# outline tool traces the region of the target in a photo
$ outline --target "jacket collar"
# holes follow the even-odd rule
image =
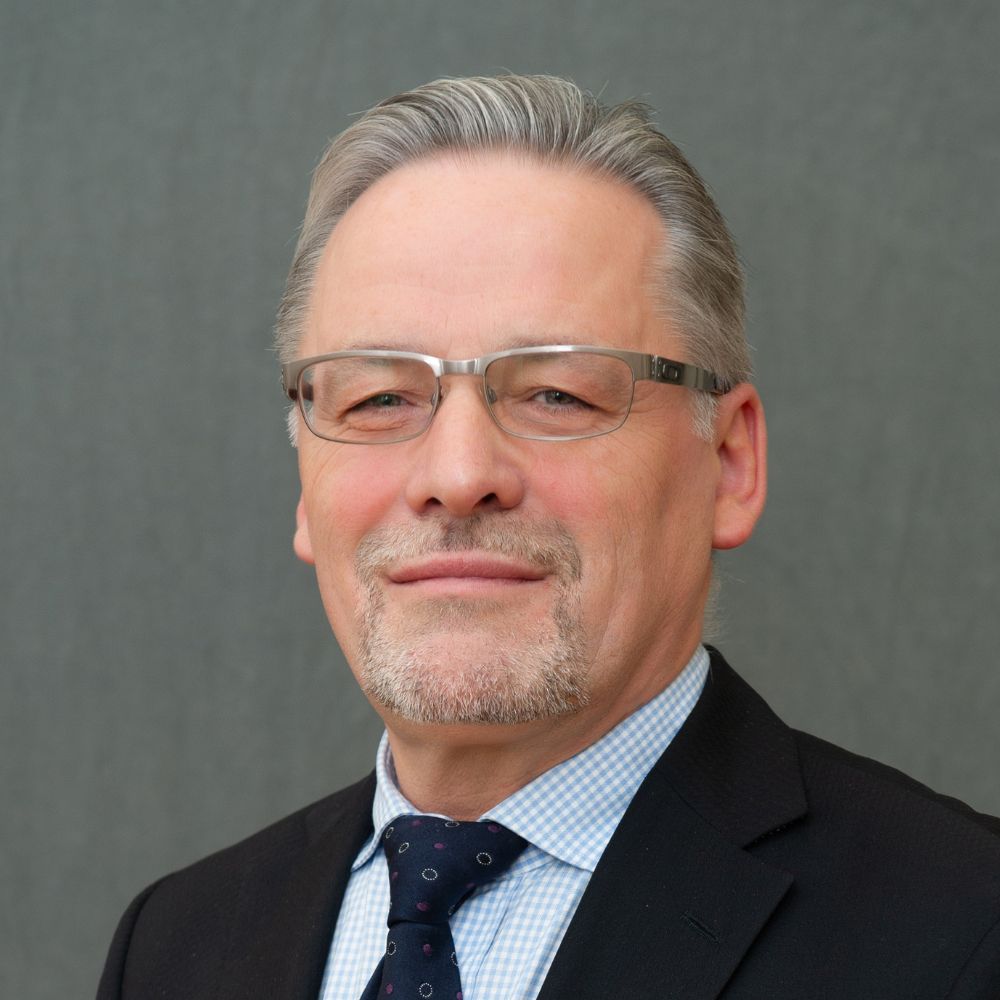
[[[288,824],[287,847],[281,851],[279,864],[254,866],[252,877],[246,873],[233,920],[225,962],[224,991],[217,1000],[317,1000],[331,943],[331,936],[343,898],[353,858],[371,832],[371,808],[375,776],[370,776],[311,807],[300,824]]]
[[[667,782],[693,810],[733,843],[744,847],[805,815],[808,809],[794,735],[754,690],[734,672],[716,648],[709,647],[711,665],[702,695],[687,721],[654,770],[660,780]]]
[[[712,664],[703,694],[687,722],[641,787],[595,871],[546,979],[538,1000],[595,1000],[612,996],[648,996],[705,1000],[716,998],[792,883],[792,875],[762,861],[746,850],[753,842],[801,819],[807,807],[793,734],[712,649]]]

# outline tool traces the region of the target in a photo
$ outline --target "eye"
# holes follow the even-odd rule
[[[571,407],[592,408],[590,404],[585,400],[566,391],[555,388],[546,388],[538,391],[531,397],[531,401],[538,402],[554,408],[566,408]]]
[[[381,392],[359,402],[350,407],[351,410],[388,408],[406,405],[406,400],[396,393],[386,392]]]

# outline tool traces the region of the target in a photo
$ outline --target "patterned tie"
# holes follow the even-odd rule
[[[397,818],[385,831],[382,844],[388,863],[390,883],[390,904],[386,951],[363,993],[360,1000],[382,1000],[389,995],[395,1000],[462,1000],[462,989],[449,918],[474,890],[500,876],[527,846],[527,841],[498,824],[490,822],[460,822],[433,816],[406,815]]]

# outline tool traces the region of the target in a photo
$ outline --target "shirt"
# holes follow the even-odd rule
[[[708,653],[700,645],[686,667],[664,691],[646,703],[589,747],[548,770],[483,815],[526,838],[529,845],[503,876],[479,889],[457,910],[450,923],[460,967],[464,1000],[536,997],[595,867],[640,784],[682,726],[701,693],[708,670]],[[387,736],[383,733],[376,759],[376,790],[373,805],[373,833],[355,859],[333,937],[319,1000],[358,1000],[382,956],[386,944],[389,885],[386,859],[379,847],[383,831],[398,815],[417,812],[397,788]]]

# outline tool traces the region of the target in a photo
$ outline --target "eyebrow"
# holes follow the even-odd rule
[[[589,343],[588,339],[570,335],[569,339],[556,336],[552,334],[544,335],[532,335],[528,334],[511,339],[502,350],[516,349],[528,347],[543,346],[551,346],[555,344],[584,344]]]
[[[427,353],[417,343],[408,341],[393,343],[386,343],[361,339],[349,342],[337,348],[337,350],[344,351],[399,351],[413,353]]]
[[[550,346],[560,344],[588,345],[594,342],[586,337],[560,338],[551,334],[526,334],[504,341],[495,351],[501,351],[540,346]],[[337,350],[356,351],[397,351],[421,354],[428,354],[426,346],[416,341],[407,340],[391,343],[360,339],[347,342]],[[484,353],[496,353],[494,351]]]

